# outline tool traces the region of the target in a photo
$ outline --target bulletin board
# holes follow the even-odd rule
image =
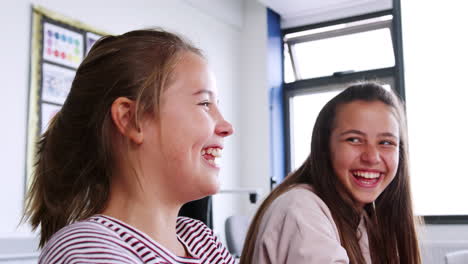
[[[35,157],[37,150],[37,143],[41,135],[47,128],[49,121],[61,108],[70,90],[77,68],[92,46],[96,41],[107,33],[95,29],[80,22],[63,16],[39,6],[32,6],[32,13],[30,81],[28,104],[27,140],[26,159],[26,189],[28,188],[35,164]]]

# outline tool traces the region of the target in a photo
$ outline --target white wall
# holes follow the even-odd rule
[[[227,119],[232,122],[237,131],[234,136],[227,139],[222,163],[223,167],[220,175],[223,188],[235,188],[240,186],[242,181],[249,181],[250,177],[267,179],[268,158],[267,137],[268,131],[266,77],[265,63],[266,19],[265,8],[253,0],[247,0],[239,5],[236,0],[224,0],[228,8],[206,4],[195,6],[196,1],[132,0],[109,0],[97,1],[91,0],[73,1],[51,0],[38,0],[33,2],[46,8],[110,33],[117,34],[139,28],[157,26],[183,34],[204,50],[217,77],[222,111]],[[1,87],[4,108],[0,115],[3,124],[0,133],[3,142],[0,157],[2,171],[0,189],[0,239],[14,237],[31,236],[29,228],[25,225],[17,227],[23,208],[27,107],[28,90],[31,1],[27,0],[3,1],[0,13],[0,24],[4,25],[3,32],[5,37],[0,44],[0,77],[2,81]],[[246,196],[238,197],[226,195],[216,195],[214,201],[215,232],[223,236],[223,224],[224,218],[237,212],[247,200]],[[254,185],[263,185],[263,181],[255,180]],[[248,135],[252,135],[259,140],[251,140]],[[248,67],[242,67],[243,63],[248,63]],[[247,22],[243,21],[246,16]],[[252,186],[248,183],[243,185]]]
[[[0,218],[0,234],[7,234],[15,232],[15,228],[18,222],[22,205],[22,195],[24,191],[25,146],[26,124],[28,73],[29,29],[30,13],[26,2],[16,2],[10,1],[5,3],[0,11],[0,23],[4,25],[10,25],[4,28],[5,35],[10,36],[10,41],[1,41],[0,48],[0,78],[2,81],[1,89],[3,98],[9,98],[3,101],[4,106],[7,111],[0,111],[0,119],[3,125],[0,134],[0,136],[3,140],[2,149],[0,152],[0,165],[2,168],[0,190],[1,217]]]
[[[241,186],[245,188],[251,188],[258,189],[262,192],[256,206],[245,202],[248,198],[243,196],[243,214],[252,215],[263,197],[269,193],[270,166],[269,125],[270,124],[268,103],[269,91],[267,76],[267,15],[265,7],[256,0],[247,0],[245,8],[245,24],[242,34],[242,43],[241,74],[243,78],[241,81],[241,107],[239,107],[240,117],[241,117],[239,134],[241,142]]]

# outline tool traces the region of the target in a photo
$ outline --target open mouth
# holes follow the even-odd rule
[[[359,186],[364,187],[371,188],[376,186],[380,181],[383,177],[383,173],[374,171],[353,170],[351,173],[355,181]]]
[[[214,167],[219,168],[219,158],[221,158],[222,154],[222,148],[216,147],[207,147],[209,148],[204,148],[201,152],[201,154],[204,160],[207,161],[208,164]]]

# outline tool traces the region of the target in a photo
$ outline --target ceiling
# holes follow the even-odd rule
[[[257,0],[261,3],[278,13],[282,19],[282,28],[287,28],[323,22],[353,16],[380,11],[390,9],[392,8],[392,0]]]

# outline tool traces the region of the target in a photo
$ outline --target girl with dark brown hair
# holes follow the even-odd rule
[[[217,102],[217,91],[213,75],[200,51],[177,35],[160,30],[137,30],[117,36],[104,37],[95,44],[78,69],[69,94],[62,109],[53,119],[40,141],[33,181],[28,196],[25,216],[35,228],[40,228],[40,245],[43,249],[38,263],[233,263],[233,259],[211,230],[199,221],[177,216],[180,207],[185,203],[217,192],[219,167],[215,160],[221,156],[224,138],[234,133],[232,127],[221,115]]]
[[[349,263],[358,264],[399,264],[421,264],[415,219],[413,214],[408,167],[407,131],[403,105],[393,93],[374,83],[361,83],[349,87],[326,104],[318,116],[313,130],[310,155],[300,168],[287,177],[266,199],[257,211],[247,235],[241,257],[241,264],[283,264],[287,263],[302,264]]]

